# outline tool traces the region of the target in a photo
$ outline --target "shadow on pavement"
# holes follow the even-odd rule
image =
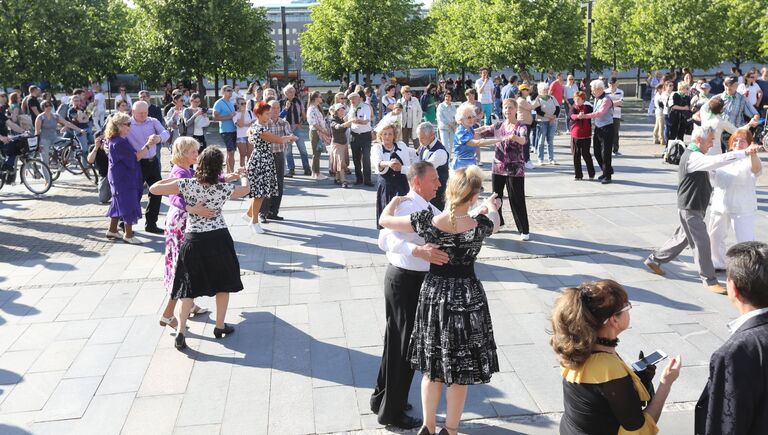
[[[0,310],[8,314],[15,316],[35,315],[40,313],[39,309],[27,305],[13,302],[21,296],[21,292],[14,290],[0,290]],[[4,384],[5,377],[1,368],[0,371],[0,385]],[[0,325],[5,324],[6,320],[0,316]]]

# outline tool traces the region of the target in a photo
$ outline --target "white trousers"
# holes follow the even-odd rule
[[[725,240],[730,228],[734,231],[737,243],[755,240],[755,213],[735,215],[735,214],[712,212],[709,219],[708,231],[710,239],[713,264],[716,269],[725,269],[725,263],[726,245]]]

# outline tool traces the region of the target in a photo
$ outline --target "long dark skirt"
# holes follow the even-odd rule
[[[172,295],[172,299],[189,298],[194,298],[202,296],[214,296],[220,292],[238,292],[244,288],[240,278],[240,269],[233,241],[227,228],[201,233],[187,233],[183,244],[180,250],[174,279]]]

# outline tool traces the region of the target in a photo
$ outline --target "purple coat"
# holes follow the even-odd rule
[[[127,225],[135,225],[141,217],[141,197],[143,193],[143,180],[140,163],[136,160],[136,152],[126,138],[114,137],[109,140],[108,147],[108,153],[109,167],[107,176],[113,197],[106,216],[113,218],[122,218]]]

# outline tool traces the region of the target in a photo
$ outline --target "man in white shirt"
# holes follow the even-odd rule
[[[613,112],[613,156],[621,156],[619,149],[619,136],[621,120],[621,109],[624,99],[624,91],[618,87],[618,79],[615,77],[611,77],[609,84],[609,89],[607,93],[610,99],[612,100],[614,109]]]
[[[429,162],[433,165],[437,172],[441,185],[435,197],[429,202],[442,211],[445,207],[445,200],[444,196],[449,174],[449,154],[445,146],[437,139],[433,124],[426,122],[422,122],[417,128],[417,132],[421,146],[417,152],[420,160]]]
[[[478,101],[483,107],[484,120],[484,125],[491,125],[491,115],[493,108],[493,90],[494,86],[492,81],[489,76],[489,72],[487,68],[482,68],[480,71],[481,77],[476,81],[475,86],[478,96]]]
[[[351,147],[356,179],[355,185],[365,184],[367,186],[373,186],[371,179],[371,165],[370,154],[372,138],[372,128],[371,124],[372,116],[372,112],[371,108],[367,103],[363,102],[359,93],[352,92],[348,95],[350,106],[347,115],[347,120],[352,122],[351,129],[351,139],[350,143]]]
[[[101,91],[100,84],[94,82],[93,87],[94,100],[95,106],[93,115],[93,119],[97,130],[101,130],[104,128],[107,114],[106,107],[106,100],[105,96]]]
[[[375,389],[370,400],[371,410],[378,415],[378,423],[406,429],[418,428],[422,423],[421,419],[406,415],[407,399],[414,371],[407,358],[407,351],[414,324],[420,289],[424,278],[431,264],[442,265],[448,262],[448,255],[433,245],[427,245],[422,238],[414,233],[401,233],[385,229],[380,231],[379,246],[385,252],[390,264],[386,272],[384,293],[387,322],[383,355]],[[420,161],[412,164],[408,172],[410,191],[406,196],[410,199],[401,203],[395,212],[396,216],[404,216],[429,208],[436,214],[441,212],[428,202],[433,199],[440,185],[437,172],[429,162]]]
[[[726,294],[725,290],[718,282],[712,259],[710,240],[704,220],[712,192],[709,172],[755,153],[762,147],[754,144],[744,150],[737,150],[717,155],[706,155],[713,144],[715,127],[705,125],[693,132],[692,139],[694,143],[688,145],[679,163],[678,210],[680,223],[672,237],[645,259],[644,263],[650,270],[659,275],[664,275],[665,271],[661,268],[661,264],[673,261],[688,245],[692,248],[695,262],[698,268],[700,277],[705,287],[718,294]]]
[[[709,365],[710,369],[708,381],[695,408],[695,433],[704,435],[727,434],[768,434],[768,379],[766,372],[768,361],[768,245],[760,242],[744,242],[733,246],[727,253],[727,293],[730,301],[741,315],[727,326],[732,334],[723,345],[712,354]]]

